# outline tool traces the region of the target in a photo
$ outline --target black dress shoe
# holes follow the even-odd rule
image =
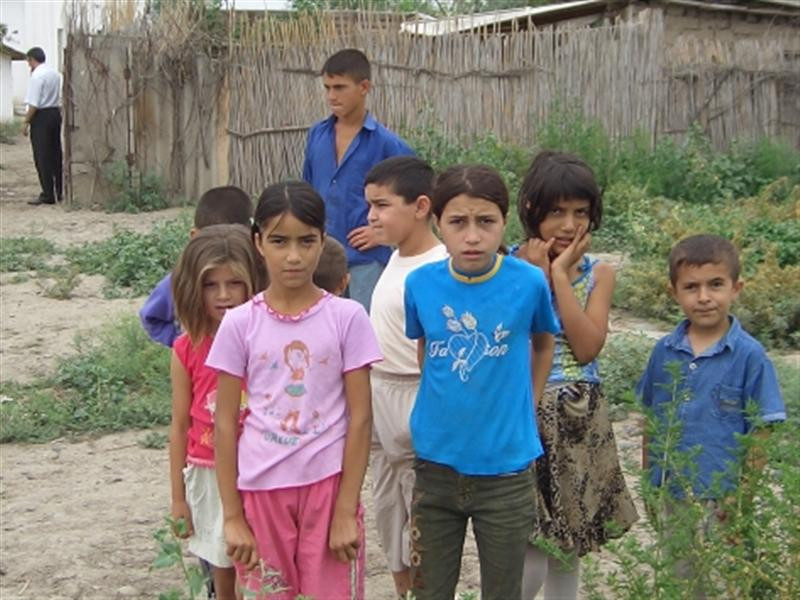
[[[50,205],[55,204],[55,200],[46,198],[40,195],[40,196],[32,200],[28,201],[28,205],[35,205],[48,204]]]

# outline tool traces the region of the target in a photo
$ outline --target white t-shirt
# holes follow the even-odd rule
[[[48,65],[43,63],[38,65],[33,71],[29,82],[25,99],[25,103],[38,109],[56,107],[60,107],[61,85],[61,75]]]
[[[442,260],[448,257],[446,248],[442,243],[424,253],[413,256],[400,257],[397,249],[393,252],[373,291],[369,315],[385,360],[372,366],[374,371],[398,375],[419,375],[420,371],[417,359],[417,342],[406,337],[405,332],[405,314],[404,303],[405,281],[408,274],[415,269],[425,264]]]

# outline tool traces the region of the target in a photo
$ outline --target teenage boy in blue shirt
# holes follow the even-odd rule
[[[392,156],[413,154],[412,150],[401,138],[381,124],[366,110],[366,97],[371,87],[371,67],[367,58],[360,50],[346,49],[329,56],[322,69],[322,76],[326,98],[331,109],[331,116],[313,126],[308,135],[302,178],[312,185],[326,202],[326,231],[346,247],[350,275],[349,296],[358,301],[368,310],[373,289],[391,253],[391,249],[378,243],[367,221],[368,206],[364,196],[364,182],[366,174],[374,165]]]
[[[751,433],[754,425],[746,409],[750,400],[756,404],[758,416],[765,424],[785,420],[786,414],[774,367],[761,344],[747,333],[729,312],[744,283],[739,278],[740,266],[736,250],[728,240],[715,235],[696,235],[684,239],[673,248],[669,258],[670,292],[687,317],[676,329],[657,343],[644,373],[637,386],[637,393],[645,406],[653,409],[657,417],[664,420],[666,404],[673,402],[673,392],[678,400],[676,417],[682,428],[677,451],[698,450],[696,471],[690,481],[693,493],[700,498],[711,499],[734,490],[737,484],[733,477],[740,460],[737,434]],[[644,468],[650,467],[651,483],[656,486],[666,484],[670,476],[648,451],[648,441],[645,437],[643,445]],[[680,364],[680,380],[673,390],[673,377],[668,367],[671,363]]]

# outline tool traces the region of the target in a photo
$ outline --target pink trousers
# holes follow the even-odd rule
[[[305,486],[265,491],[241,491],[245,517],[256,539],[263,565],[247,573],[238,562],[236,568],[240,583],[246,589],[256,593],[258,599],[281,600],[293,600],[299,593],[320,600],[363,600],[365,559],[363,510],[360,505],[357,514],[361,542],[357,559],[348,564],[338,561],[329,548],[329,531],[341,476],[337,474],[319,482]]]

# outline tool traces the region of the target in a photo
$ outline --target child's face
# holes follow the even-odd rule
[[[231,269],[230,265],[223,265],[212,269],[206,273],[203,279],[203,299],[207,313],[214,323],[219,323],[227,310],[244,303],[247,298],[247,287],[245,282]]]
[[[505,220],[497,204],[481,198],[475,198],[461,193],[447,203],[437,223],[445,245],[456,269],[464,273],[478,273],[489,268],[502,242],[505,226]]]
[[[313,274],[318,264],[322,249],[322,235],[319,229],[304,223],[288,212],[273,218],[261,225],[261,233],[256,236],[256,246],[259,252],[264,258],[269,277],[270,284],[289,289],[296,289],[312,283]]]
[[[709,333],[722,333],[728,328],[728,316],[732,303],[737,297],[742,287],[742,281],[733,282],[729,268],[725,263],[707,263],[702,265],[683,265],[678,268],[675,284],[670,286],[671,293],[691,323],[692,328]]]
[[[325,74],[322,76],[326,99],[333,115],[339,119],[347,117],[363,107],[370,86],[369,79],[358,82],[346,75],[331,75]]]
[[[579,227],[583,227],[584,231],[588,231],[590,220],[590,201],[586,199],[569,198],[559,200],[551,209],[539,225],[539,233],[542,240],[546,241],[555,238],[551,251],[551,255],[556,256],[561,254],[570,244],[574,238]]]
[[[409,237],[419,221],[425,222],[427,218],[427,211],[420,210],[419,200],[408,204],[403,197],[396,194],[389,185],[369,184],[365,187],[365,196],[369,206],[368,221],[373,230],[376,241],[384,245],[399,245]]]

